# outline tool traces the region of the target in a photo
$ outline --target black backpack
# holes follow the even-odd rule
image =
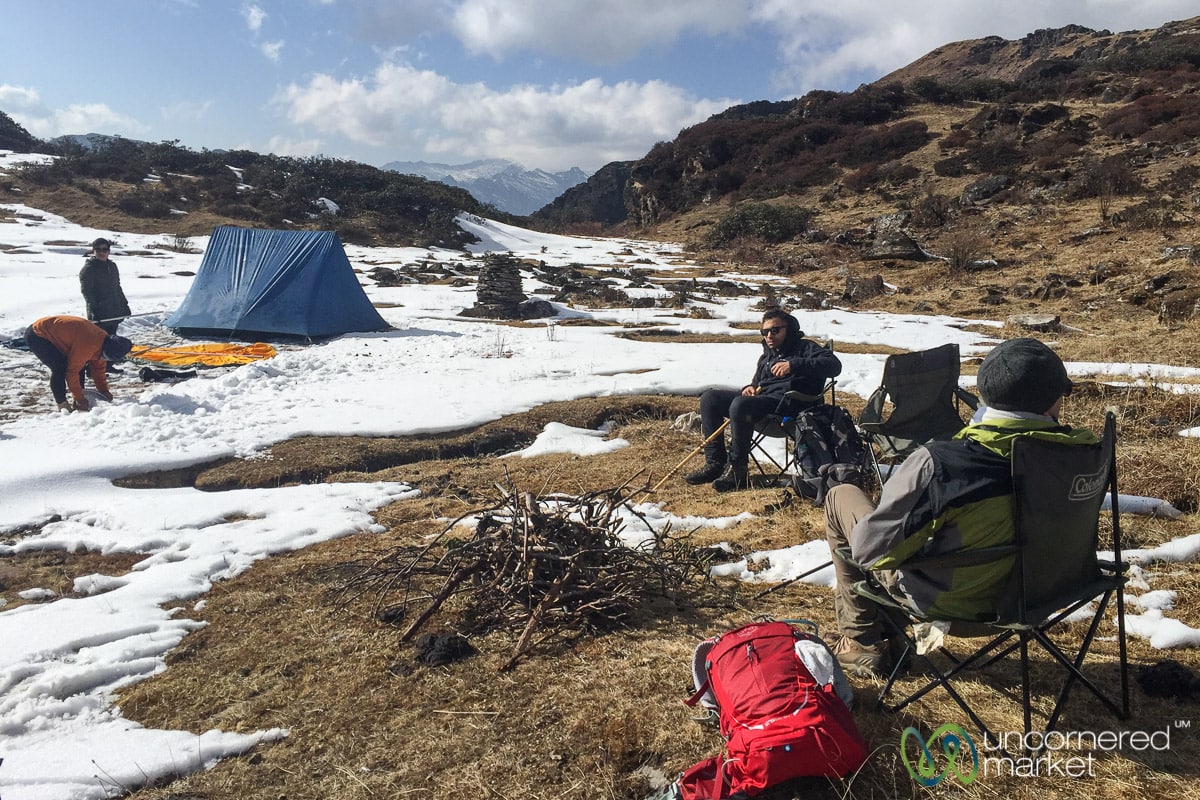
[[[850,414],[840,406],[822,403],[796,414],[792,424],[792,445],[797,472],[792,479],[793,490],[821,507],[829,489],[836,484],[849,483],[867,488],[870,478],[868,446],[859,433]]]

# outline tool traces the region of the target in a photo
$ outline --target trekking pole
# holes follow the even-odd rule
[[[697,454],[718,436],[722,434],[726,427],[730,424],[730,420],[726,419],[723,423],[698,446],[686,456],[674,467],[664,475],[660,481],[648,490],[644,494],[639,502],[644,502],[647,497],[656,491],[677,471],[689,460]]]
[[[132,314],[96,320],[89,320],[95,323],[105,322],[120,321],[127,319],[139,317],[143,317],[163,314],[165,312],[159,311],[155,312],[146,312],[138,314]]]
[[[779,589],[799,581],[833,565],[833,561],[829,560],[805,572],[800,575],[773,586],[754,595],[752,599],[760,599]]]

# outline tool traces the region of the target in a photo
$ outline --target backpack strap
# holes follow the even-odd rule
[[[696,689],[695,693],[682,702],[693,708],[700,703],[708,711],[710,716],[716,711],[717,705],[715,697],[711,690],[711,680],[708,667],[708,657],[709,653],[719,637],[714,637],[704,640],[697,644],[693,652],[692,661],[692,672],[694,685]]]

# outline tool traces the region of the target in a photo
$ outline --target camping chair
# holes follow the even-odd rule
[[[888,356],[884,364],[881,385],[872,393],[859,417],[858,426],[869,446],[872,464],[880,485],[885,481],[881,463],[894,465],[920,446],[930,441],[950,438],[964,426],[960,410],[963,404],[974,410],[979,406],[978,397],[958,386],[960,370],[959,346],[952,343],[932,349]],[[885,403],[890,400],[892,408],[885,418]]]
[[[821,395],[811,395],[795,391],[786,392],[774,412],[756,422],[750,449],[750,457],[761,474],[774,484],[781,483],[795,468],[795,453],[791,444],[794,431],[794,414],[808,407],[821,403],[828,394],[831,405],[836,402],[836,380],[831,378],[825,386]],[[784,455],[778,459],[767,446],[768,440],[784,439]],[[775,468],[771,473],[763,464],[764,460]]]
[[[1108,413],[1101,443],[1089,446],[1071,445],[1021,437],[1014,442],[1011,459],[1013,487],[1014,537],[1012,544],[908,559],[901,570],[919,570],[923,566],[974,565],[996,560],[1013,560],[1009,584],[998,599],[995,617],[986,621],[925,616],[896,601],[871,580],[855,584],[854,591],[879,605],[885,624],[903,637],[907,649],[898,664],[911,654],[933,677],[922,687],[890,707],[884,704],[900,670],[897,665],[875,703],[895,713],[938,687],[943,687],[989,741],[1000,742],[951,682],[968,668],[984,668],[1018,650],[1026,751],[1033,729],[1029,645],[1039,645],[1065,673],[1042,733],[1053,731],[1075,684],[1080,682],[1120,720],[1129,716],[1129,693],[1123,589],[1128,565],[1122,562],[1115,460],[1116,418]],[[1100,625],[1115,597],[1120,698],[1110,695],[1081,671]],[[964,660],[951,657],[952,667],[943,670],[926,654],[921,654],[907,628],[917,622],[948,622],[950,636],[991,637]],[[1094,600],[1098,602],[1085,633],[1072,656],[1050,637],[1052,631]],[[1106,490],[1111,498],[1112,562],[1098,559],[1099,517]]]

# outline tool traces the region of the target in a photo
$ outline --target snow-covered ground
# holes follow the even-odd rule
[[[728,332],[732,324],[758,321],[752,298],[713,300],[711,320],[680,317],[665,309],[558,308],[560,317],[590,318],[617,326],[546,325],[526,328],[499,326],[457,315],[475,302],[474,287],[417,284],[380,288],[364,277],[365,290],[394,330],[345,336],[305,346],[287,345],[272,359],[237,368],[213,369],[175,385],[140,383],[133,368],[112,379],[115,400],[88,413],[57,413],[49,394],[46,369],[28,352],[0,347],[0,556],[43,548],[146,555],[127,575],[80,577],[74,598],[30,591],[27,604],[0,613],[0,792],[5,800],[104,798],[112,788],[203,768],[287,731],[269,730],[246,734],[148,730],[123,718],[110,704],[114,691],[165,669],[164,655],[200,624],[163,606],[182,600],[201,604],[211,583],[236,575],[257,560],[330,538],[375,529],[369,512],[415,494],[406,483],[346,484],[208,493],[187,489],[121,489],[112,484],[120,476],[193,464],[224,456],[252,457],[278,441],[303,434],[400,435],[460,429],[553,401],[589,396],[663,392],[696,394],[711,385],[744,385],[760,347],[756,344],[661,344],[620,338],[621,325],[658,324],[689,332]],[[89,241],[100,235],[115,241],[113,255],[135,314],[120,330],[137,344],[162,344],[175,337],[160,324],[184,298],[202,256],[164,250],[174,234],[143,235],[85,228],[37,209],[0,205],[0,296],[0,341],[19,336],[33,319],[54,314],[85,315],[76,277]],[[482,239],[471,254],[502,250],[552,265],[585,264],[673,269],[691,266],[680,249],[659,243],[546,235],[476,218],[461,221]],[[807,334],[840,342],[892,344],[915,350],[956,341],[966,354],[983,352],[996,341],[973,331],[1000,326],[994,321],[832,310],[796,312]],[[1131,619],[1130,630],[1159,647],[1200,646],[1200,633],[1166,616],[1175,597],[1170,587],[1142,583],[1143,613]],[[828,560],[823,542],[764,553],[719,569],[755,581],[783,581]],[[357,269],[434,261],[452,266],[473,256],[451,251],[346,247]],[[604,433],[552,425],[523,456],[562,449],[584,455],[622,447]],[[839,389],[864,396],[878,385],[883,355],[844,353]],[[654,503],[628,517],[627,540],[640,540],[639,524],[734,528],[746,515],[710,520],[680,519]],[[1200,372],[1156,365],[1067,365],[1074,377],[1097,372],[1158,380]],[[1195,559],[1200,543],[1189,537],[1137,555],[1143,561]],[[828,570],[808,579],[828,585]],[[527,277],[527,293],[540,287]]]

